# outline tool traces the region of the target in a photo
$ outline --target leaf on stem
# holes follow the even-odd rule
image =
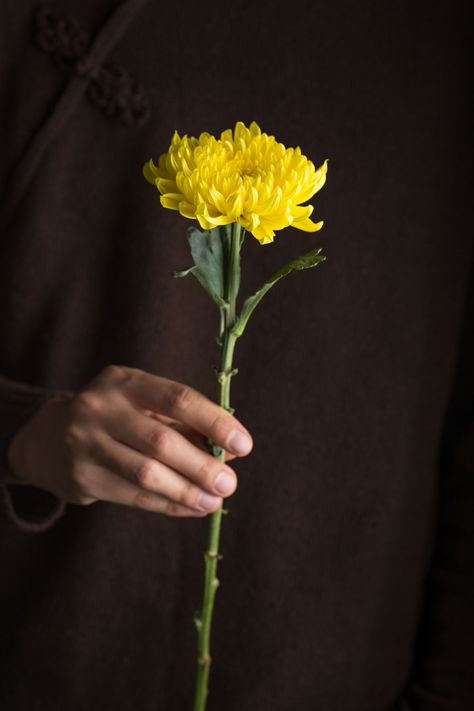
[[[214,228],[210,230],[201,230],[192,226],[187,229],[187,238],[190,245],[194,266],[184,270],[173,272],[173,277],[182,277],[192,274],[220,307],[227,307],[227,302],[224,298],[224,288],[223,277],[224,271],[223,264],[225,257],[220,228]]]
[[[251,315],[256,306],[267,292],[279,279],[295,270],[305,269],[316,265],[325,260],[325,256],[320,254],[323,248],[317,248],[291,261],[282,267],[276,272],[265,282],[263,286],[245,300],[239,317],[232,329],[232,333],[238,338],[242,334]]]

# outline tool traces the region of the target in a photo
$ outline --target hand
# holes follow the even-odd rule
[[[71,503],[84,505],[103,500],[173,516],[204,516],[222,506],[222,498],[231,495],[237,487],[237,478],[233,469],[210,454],[206,445],[206,437],[226,450],[226,461],[249,453],[253,445],[250,435],[234,416],[192,387],[132,367],[108,365],[78,393],[68,398],[52,398],[38,408],[11,440],[8,455],[10,469],[16,480],[45,489]]]

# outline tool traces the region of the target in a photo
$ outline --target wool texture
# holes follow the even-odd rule
[[[311,235],[288,227],[264,247],[247,234],[242,251],[242,300],[286,262],[320,245],[327,260],[317,267],[285,276],[263,299],[236,345],[230,405],[255,440],[251,455],[231,462],[239,480],[237,490],[226,502],[211,643],[209,711],[465,711],[474,709],[474,472],[471,195],[472,135],[468,106],[471,4],[466,1],[334,1],[165,3],[142,0],[71,0],[42,7],[32,0],[5,0],[0,6],[0,192],[0,512],[1,708],[7,711],[185,711],[191,708],[197,650],[193,616],[201,601],[204,553],[209,519],[178,519],[101,501],[85,507],[61,501],[48,491],[12,481],[6,451],[13,435],[51,395],[78,393],[106,364],[122,364],[185,383],[217,401],[218,309],[194,278],[172,279],[171,272],[191,266],[185,218],[163,207],[141,173],[144,162],[167,150],[172,133],[216,133],[253,120],[287,146],[297,146],[317,165],[329,157],[328,181],[312,202],[324,229]]]

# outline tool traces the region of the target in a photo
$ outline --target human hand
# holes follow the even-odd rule
[[[208,452],[206,437],[226,450],[226,461],[249,453],[253,445],[250,435],[235,417],[192,387],[139,369],[120,365],[107,365],[80,392],[66,399],[53,397],[41,406],[17,431],[8,448],[8,459],[11,472],[18,481],[42,488],[71,503],[85,505],[103,500],[173,516],[204,516],[222,506],[222,498],[231,495],[237,487],[237,478],[233,469]],[[249,438],[248,445],[239,452],[231,447],[230,440],[234,431]]]

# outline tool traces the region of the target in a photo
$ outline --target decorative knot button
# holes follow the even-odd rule
[[[89,34],[73,19],[58,16],[51,7],[42,6],[35,11],[34,39],[38,47],[48,54],[57,66],[67,68],[88,82],[87,96],[91,104],[100,110],[106,117],[123,125],[140,127],[145,124],[151,113],[142,84],[122,65],[113,61],[96,62],[90,57],[91,41]]]

